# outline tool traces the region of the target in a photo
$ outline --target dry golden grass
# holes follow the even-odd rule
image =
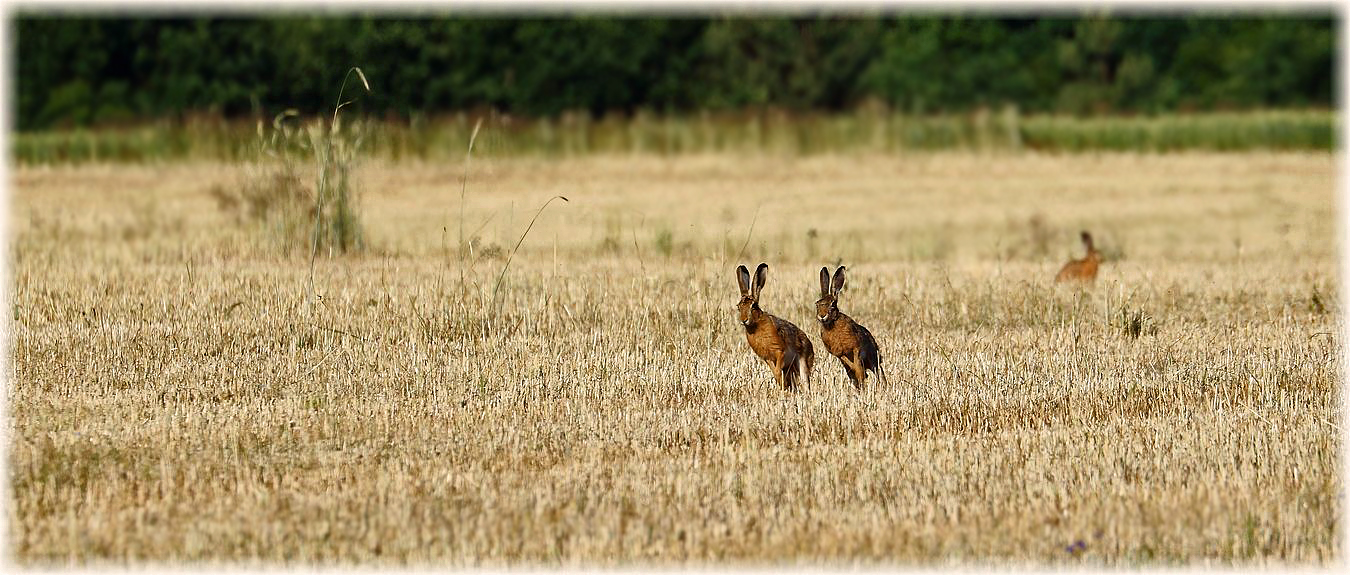
[[[1258,154],[1233,155],[915,155],[899,157],[611,157],[556,161],[474,159],[464,220],[472,252],[458,258],[460,165],[367,165],[362,203],[370,253],[317,261],[310,304],[308,256],[275,254],[262,234],[235,224],[211,202],[209,186],[237,182],[238,171],[216,164],[15,169],[12,206],[14,305],[10,466],[10,546],[19,564],[163,561],[454,565],[951,564],[1327,564],[1340,559],[1339,341],[1332,155]],[[804,394],[785,394],[750,351],[735,317],[735,265],[771,263],[764,308],[804,328],[817,344],[817,376]],[[843,262],[851,273],[840,307],[876,334],[891,384],[854,394],[837,360],[823,354],[812,312],[819,266]],[[1108,258],[1094,288],[1080,291],[1051,283],[1085,227]],[[539,205],[557,193],[572,201],[548,207],[510,266],[497,318],[489,299],[505,256]]]

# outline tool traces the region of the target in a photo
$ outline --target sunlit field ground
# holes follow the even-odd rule
[[[224,163],[14,168],[11,192],[12,376],[9,392],[10,548],[19,563],[194,561],[470,565],[989,565],[1326,564],[1341,557],[1337,273],[1332,154],[1073,155],[942,153],[892,156],[613,156],[563,160],[474,157],[461,205],[462,163],[368,163],[359,170],[366,251],[310,261],[308,249],[282,253],[273,235],[220,209],[210,190],[239,185],[243,172]],[[784,393],[750,350],[736,317],[736,265],[771,265],[761,306],[805,329],[816,345],[816,376],[801,394]],[[850,270],[840,307],[876,335],[890,380],[857,393],[823,347],[814,313],[818,269],[840,263]],[[1060,264],[1083,253],[1076,234],[1091,230],[1107,259],[1095,286],[1080,290],[1051,283]],[[556,194],[511,260],[493,304],[493,286],[536,209]]]

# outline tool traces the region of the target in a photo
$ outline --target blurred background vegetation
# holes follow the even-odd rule
[[[332,107],[344,73],[358,65],[371,80],[372,91],[359,102],[359,112],[391,127],[373,151],[435,157],[438,139],[449,139],[461,150],[472,117],[493,117],[510,151],[560,153],[614,150],[674,151],[764,147],[803,152],[837,148],[829,138],[817,146],[802,134],[834,133],[841,144],[885,149],[996,145],[1062,149],[1210,147],[1330,148],[1333,144],[1335,21],[1332,14],[1143,17],[1069,13],[1048,18],[893,14],[804,17],[426,17],[112,17],[19,11],[12,25],[16,36],[16,156],[28,160],[234,154],[257,123],[290,108],[308,116]],[[1158,116],[1206,115],[1186,126],[1158,125]]]

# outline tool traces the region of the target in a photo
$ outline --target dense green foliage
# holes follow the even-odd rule
[[[849,110],[871,100],[907,113],[952,112],[1011,104],[1028,113],[1118,113],[1333,106],[1335,25],[1333,17],[1146,18],[1090,16],[1029,19],[890,15],[852,18],[478,18],[398,19],[386,17],[138,18],[20,14],[16,20],[17,124],[21,130],[112,123],[201,112],[265,117],[291,106],[308,113],[331,107],[343,73],[359,65],[371,79],[373,92],[362,101],[366,113],[397,118],[489,107],[525,116],[553,116],[573,109],[598,115],[649,110],[659,113],[775,107],[797,110]]]

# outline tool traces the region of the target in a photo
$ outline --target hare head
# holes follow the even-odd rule
[[[837,298],[845,283],[845,266],[839,266],[836,271],[831,282],[827,267],[822,267],[820,274],[821,297],[816,302],[818,320],[824,323],[830,322],[837,318],[839,314],[837,303]]]
[[[758,304],[760,292],[767,280],[767,264],[761,263],[756,270],[752,284],[750,273],[744,264],[737,267],[737,277],[740,289],[741,298],[737,306],[739,319],[743,326],[751,328],[755,319],[755,312],[759,310]]]
[[[1082,231],[1080,236],[1083,243],[1089,252],[1094,251],[1093,239],[1090,233],[1086,231]]]

